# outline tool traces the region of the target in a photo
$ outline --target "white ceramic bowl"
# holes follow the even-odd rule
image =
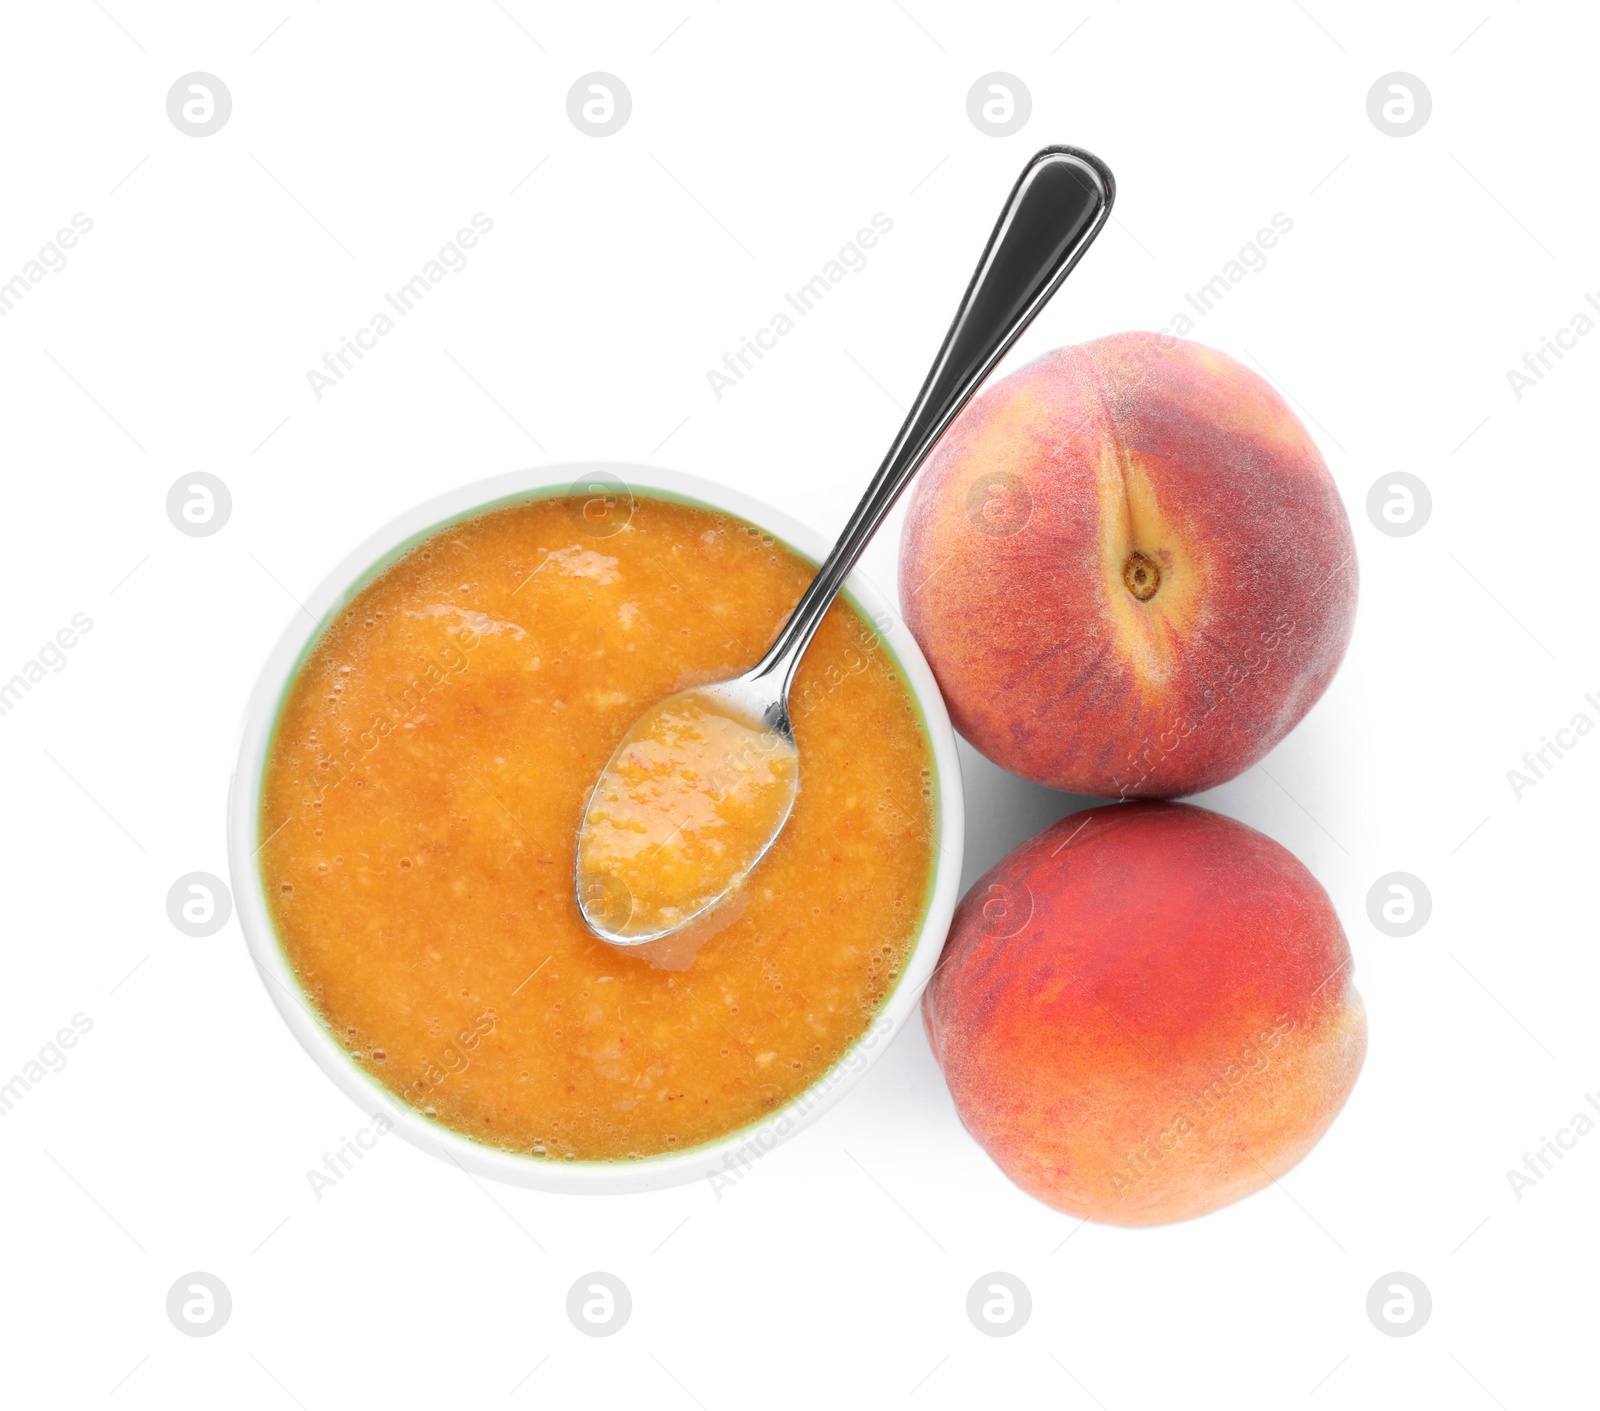
[[[934,761],[937,844],[930,901],[903,973],[868,1032],[815,1083],[762,1121],[696,1147],[648,1158],[607,1162],[559,1161],[500,1150],[454,1132],[396,1097],[353,1060],[299,986],[271,922],[257,864],[260,791],[266,756],[280,707],[303,655],[360,588],[410,544],[452,523],[505,503],[574,491],[613,477],[634,492],[688,501],[733,514],[764,530],[816,564],[831,547],[822,536],[750,496],[692,476],[641,466],[596,463],[560,465],[521,471],[467,485],[416,507],[384,527],[348,556],[317,589],[306,604],[316,625],[299,616],[274,647],[248,702],[243,739],[229,799],[229,855],[235,901],[249,952],[288,1027],[328,1076],[374,1120],[385,1118],[409,1141],[473,1173],[535,1188],[582,1193],[641,1191],[707,1178],[714,1186],[741,1178],[752,1162],[816,1118],[854,1085],[904,1025],[915,1022],[920,995],[936,964],[956,905],[963,847],[963,799],[954,735],[935,681],[911,634],[886,602],[854,575],[845,591],[875,624],[911,686],[925,723]]]

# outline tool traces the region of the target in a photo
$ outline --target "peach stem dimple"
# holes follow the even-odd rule
[[[1154,596],[1161,584],[1161,570],[1156,562],[1138,550],[1133,550],[1123,564],[1123,581],[1129,592],[1139,601],[1146,602]]]

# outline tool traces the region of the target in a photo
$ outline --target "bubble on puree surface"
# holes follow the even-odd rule
[[[681,690],[740,674],[760,658],[815,570],[746,522],[698,507],[638,497],[627,527],[606,537],[589,536],[571,499],[532,500],[455,524],[420,542],[362,589],[310,650],[286,696],[266,766],[260,827],[262,880],[285,952],[305,990],[354,1060],[398,1095],[446,1125],[491,1145],[552,1158],[603,1160],[682,1150],[759,1120],[819,1078],[863,1034],[898,979],[927,904],[936,847],[931,753],[912,693],[871,627],[842,599],[830,610],[798,673],[790,704],[800,759],[800,789],[787,825],[741,889],[737,915],[701,947],[690,968],[673,973],[596,939],[579,917],[572,886],[577,828],[592,789],[619,742],[645,711]]]

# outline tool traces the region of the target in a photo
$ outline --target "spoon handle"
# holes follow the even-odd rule
[[[1115,184],[1111,171],[1089,152],[1054,145],[1036,153],[1020,176],[995,226],[933,366],[891,448],[843,532],[760,664],[749,674],[756,679],[777,677],[785,701],[795,668],[832,601],[882,521],[946,429],[993,368],[1063,282],[1105,223],[1114,200]]]

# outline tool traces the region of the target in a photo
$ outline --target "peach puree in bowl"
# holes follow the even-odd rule
[[[585,499],[554,486],[461,515],[400,547],[342,596],[286,673],[259,766],[254,865],[262,908],[283,964],[345,1060],[413,1121],[529,1167],[571,1163],[637,1164],[726,1142],[781,1113],[842,1063],[891,1007],[909,1014],[944,937],[956,882],[940,832],[948,722],[931,734],[925,714],[933,688],[910,685],[903,628],[890,644],[848,596],[835,602],[800,668],[791,700],[801,782],[791,817],[684,969],[602,943],[583,924],[572,893],[577,828],[592,789],[625,732],[645,715],[636,769],[611,810],[610,872],[646,884],[655,905],[692,904],[699,869],[737,852],[768,777],[796,763],[751,755],[733,722],[702,714],[664,721],[646,712],[675,691],[738,674],[759,658],[815,571],[811,563],[744,517],[642,488],[597,533]],[[700,813],[663,829],[650,781],[662,750],[699,751]],[[915,959],[912,991],[896,995]]]

